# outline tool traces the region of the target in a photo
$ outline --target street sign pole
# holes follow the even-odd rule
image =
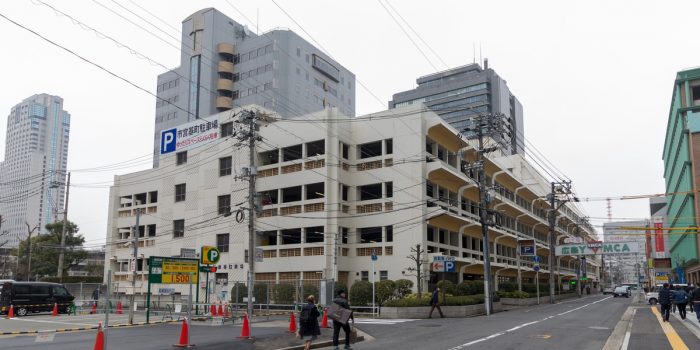
[[[375,287],[375,283],[376,279],[375,274],[375,264],[378,258],[375,252],[372,252],[371,258],[372,264],[372,311],[373,317],[376,317],[376,306]]]
[[[540,303],[540,298],[539,281],[539,269],[537,269],[536,274],[536,286],[537,302],[538,306]]]

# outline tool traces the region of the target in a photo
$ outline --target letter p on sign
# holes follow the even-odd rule
[[[160,150],[160,154],[164,154],[172,152],[176,150],[177,140],[177,128],[162,131],[161,135]]]
[[[211,246],[203,246],[201,250],[201,263],[206,265],[218,263],[220,258],[220,254],[219,250],[215,247]]]

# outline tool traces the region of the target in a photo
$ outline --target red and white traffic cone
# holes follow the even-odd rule
[[[52,312],[52,316],[58,316],[58,308],[57,303],[54,303],[53,309]]]
[[[288,331],[290,333],[296,333],[297,328],[296,325],[296,321],[294,312],[291,312],[290,321]]]
[[[216,310],[216,306],[215,304],[211,304],[210,308],[210,312],[211,316],[217,316]]]
[[[328,308],[324,308],[322,320],[321,326],[319,327],[324,328],[330,328],[328,324],[327,309]]]
[[[118,301],[117,306],[116,314],[121,314],[123,313],[123,309],[122,302],[120,301]]]
[[[7,315],[7,319],[10,319],[15,317],[14,313],[14,309],[13,305],[10,305],[10,307]]]
[[[94,350],[104,350],[104,335],[101,322],[99,323],[97,331],[97,334],[93,349]]]
[[[218,307],[217,313],[219,317],[220,316],[223,317],[224,315],[223,311],[223,307],[221,303],[220,303]]]
[[[90,314],[96,314],[97,312],[97,303],[95,302],[92,306],[92,308],[90,312]]]
[[[243,325],[239,339],[251,339],[250,332],[250,328],[247,314],[244,314]]]
[[[228,318],[229,317],[230,317],[229,307],[227,303],[226,303],[224,307],[224,317]]]
[[[184,347],[182,348],[194,346],[193,345],[189,343],[189,326],[187,322],[187,319],[183,319],[182,328],[181,326],[181,331],[178,344],[174,344],[173,346],[178,347]]]

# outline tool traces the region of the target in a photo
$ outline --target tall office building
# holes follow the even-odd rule
[[[303,115],[330,107],[336,107],[340,113],[349,116],[355,116],[355,75],[294,32],[286,29],[277,29],[257,35],[214,8],[207,8],[194,13],[182,22],[181,63],[179,67],[160,75],[158,79],[154,141],[154,167],[158,164],[161,131],[240,106],[255,104],[277,112],[283,118]]]
[[[700,179],[697,175],[700,170],[700,68],[695,68],[678,72],[675,78],[662,156],[664,164],[664,177],[667,196],[667,219],[668,227],[673,229],[667,239],[669,256],[673,268],[680,272],[679,281],[685,280],[694,283],[700,281],[700,262],[699,258],[700,242],[693,227],[697,226],[700,213],[700,197],[696,193],[700,187]]]
[[[65,190],[64,185],[67,161],[70,126],[70,114],[63,109],[63,98],[46,94],[37,94],[24,100],[12,108],[8,117],[4,160],[0,165],[0,213],[3,221],[0,230],[0,244],[6,242],[5,247],[16,247],[32,228],[38,227],[39,232],[44,232],[46,224],[54,222],[63,209]]]
[[[643,221],[628,221],[606,222],[603,224],[604,242],[631,242],[636,245],[639,253],[621,254],[613,254],[605,255],[605,262],[609,275],[612,274],[613,278],[613,284],[632,283],[642,282],[641,275],[642,277],[646,267],[646,239],[644,235],[640,235],[641,231],[629,228],[649,227],[649,222],[645,220]]]
[[[420,77],[416,81],[418,86],[414,89],[394,94],[392,99],[389,103],[389,108],[397,108],[419,103],[423,103],[458,130],[462,130],[472,125],[473,117],[481,113],[503,113],[507,131],[498,139],[501,151],[504,155],[524,153],[524,135],[522,106],[518,100],[510,91],[505,81],[492,69],[488,68],[488,61],[484,61],[484,68],[475,63]],[[474,138],[474,134],[465,133],[466,138]]]

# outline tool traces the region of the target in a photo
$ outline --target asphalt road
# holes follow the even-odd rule
[[[622,315],[630,305],[630,299],[596,295],[582,298],[568,300],[558,304],[529,307],[494,314],[488,317],[454,318],[419,320],[391,325],[374,324],[369,327],[362,325],[358,327],[377,339],[362,345],[361,349],[384,349],[392,348],[399,344],[405,344],[403,348],[420,349],[529,349],[535,350],[550,349],[564,349],[601,350]]]

